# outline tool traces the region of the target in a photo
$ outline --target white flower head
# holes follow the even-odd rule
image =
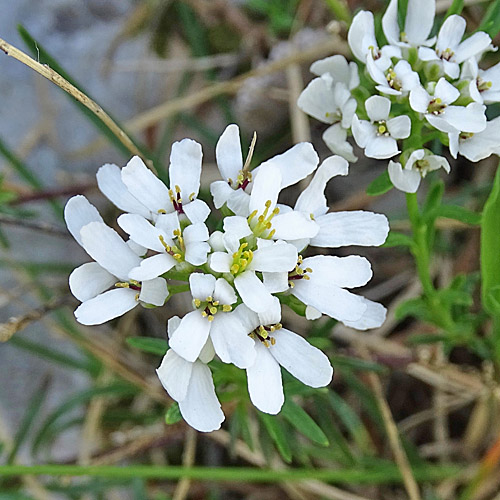
[[[367,60],[367,69],[372,79],[377,83],[376,88],[379,92],[389,95],[406,95],[414,88],[420,84],[419,75],[412,68],[408,61],[404,60],[398,61],[394,67],[390,67],[384,72],[376,65],[371,54],[369,54]]]
[[[209,338],[201,351],[198,359],[193,362],[188,361],[181,357],[172,349],[168,350],[159,367],[156,371],[161,383],[170,396],[179,403],[179,409],[185,421],[191,426],[201,432],[209,432],[219,429],[225,418],[216,395],[211,373],[209,368],[206,364],[214,358],[214,348]],[[169,339],[179,326],[181,321],[176,315],[168,320],[168,333]]]
[[[243,326],[232,312],[232,305],[237,301],[237,297],[231,285],[223,278],[216,279],[213,275],[198,273],[192,273],[189,278],[189,283],[195,309],[184,316],[170,339],[170,346],[177,354],[188,361],[193,362],[199,357],[204,345],[210,337],[216,353],[223,362],[232,363],[241,368],[245,368],[253,363],[255,356],[253,344]]]
[[[477,60],[474,57],[469,59],[463,64],[461,78],[470,80],[469,87],[469,93],[472,99],[481,104],[490,104],[500,102],[500,62],[485,71],[479,68]]]
[[[411,130],[411,119],[407,116],[400,116],[389,119],[391,107],[391,103],[389,99],[381,96],[373,96],[365,101],[366,111],[370,120],[371,121],[361,120],[355,115],[352,125],[352,132],[357,144],[361,147],[365,149],[365,156],[372,158],[381,159],[390,158],[396,155],[399,151],[396,140],[409,137]]]
[[[202,153],[201,147],[197,142],[190,139],[185,139],[174,143],[171,150],[169,170],[171,189],[166,186],[144,163],[138,156],[133,157],[121,171],[116,165],[104,165],[98,172],[97,177],[100,190],[118,207],[128,212],[137,214],[154,221],[161,214],[176,212],[181,216],[185,216],[192,222],[204,222],[210,213],[208,205],[197,197],[199,192],[201,171]]]
[[[423,149],[420,149],[412,152],[403,168],[400,162],[389,161],[388,171],[391,181],[396,188],[404,192],[411,193],[415,193],[418,189],[421,179],[425,177],[429,172],[442,168],[448,173],[450,172],[450,166],[446,158],[431,154]]]
[[[358,66],[354,61],[348,62],[344,56],[340,55],[334,55],[314,62],[310,67],[310,71],[317,76],[328,74],[332,79],[333,84],[339,83],[343,83],[348,90],[350,91],[359,86],[360,81],[359,77]]]
[[[474,163],[488,157],[493,154],[500,155],[500,116],[486,123],[486,127],[483,131],[476,133],[469,133],[456,131],[448,133],[450,152],[455,159],[459,153]]]
[[[385,36],[390,44],[401,47],[409,47],[430,46],[434,44],[435,38],[427,39],[433,27],[436,7],[435,0],[408,0],[407,12],[403,32],[400,31],[398,20],[398,0],[391,0],[382,19],[382,25]]]
[[[243,304],[236,308],[235,313],[244,324],[255,344],[256,355],[255,362],[250,366],[246,368],[249,394],[253,404],[260,410],[266,413],[275,414],[279,413],[284,401],[284,397],[280,365],[296,378],[308,386],[317,388],[327,386],[331,381],[333,374],[333,369],[326,355],[295,333],[282,327],[281,322],[281,308],[279,300],[275,297],[270,308],[258,315]]]
[[[466,27],[466,23],[465,19],[458,15],[451,15],[445,21],[441,27],[437,39],[435,50],[428,47],[420,47],[419,52],[419,58],[424,61],[438,62],[442,67],[445,74],[454,79],[458,78],[460,73],[460,64],[470,58],[475,57],[481,54],[491,46],[491,38],[487,33],[481,32],[477,32],[462,42]]]
[[[413,110],[423,114],[428,122],[437,129],[444,132],[450,132],[459,131],[476,133],[485,129],[486,125],[485,106],[475,102],[473,102],[465,106],[452,105],[460,96],[459,90],[450,83],[443,76],[434,87],[433,96],[421,86],[415,87],[410,93],[409,103]]]
[[[75,196],[68,201],[65,208],[65,220],[71,232],[78,235],[77,240],[85,250],[96,261],[84,264],[73,271],[69,279],[70,289],[74,296],[83,303],[75,311],[76,320],[85,325],[100,324],[120,316],[135,307],[140,302],[157,306],[163,305],[168,295],[166,280],[161,277],[140,282],[130,278],[130,271],[140,264],[141,259],[121,237],[111,228],[104,224],[97,211],[83,196]]]

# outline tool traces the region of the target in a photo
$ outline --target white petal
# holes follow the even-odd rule
[[[189,220],[193,223],[204,223],[210,214],[210,209],[208,205],[204,201],[199,199],[196,199],[184,205],[183,206],[183,210]]]
[[[362,148],[366,147],[368,143],[376,138],[376,127],[372,124],[365,120],[361,120],[360,121],[356,114],[353,119],[351,130],[352,130],[353,136],[358,146]]]
[[[209,238],[209,234],[207,226],[203,223],[196,223],[190,225],[185,228],[182,235],[187,246],[188,245],[194,242],[206,242]]]
[[[333,375],[333,369],[327,356],[318,349],[310,344],[303,338],[293,332],[286,329],[280,329],[273,334],[277,342],[269,348],[269,349],[274,358],[291,374],[306,385],[316,388],[326,386],[331,382]]]
[[[230,272],[230,270],[233,260],[232,256],[225,252],[213,252],[209,257],[209,265],[212,270],[216,272],[222,273],[226,273]]]
[[[139,265],[141,259],[136,255],[113,229],[100,222],[92,222],[82,228],[80,232],[82,240],[82,244],[84,248],[91,257],[104,268],[112,274],[122,280],[128,281],[128,274],[131,269]]]
[[[212,250],[225,252],[226,250],[224,243],[224,236],[222,232],[220,231],[214,231],[210,236],[208,241],[212,249]]]
[[[195,266],[201,266],[207,262],[207,255],[210,250],[210,245],[206,242],[193,242],[186,247],[185,260],[191,264]]]
[[[185,399],[179,403],[179,408],[182,415],[186,422],[192,427],[201,432],[210,432],[219,429],[225,417],[221,409],[221,406],[217,398],[210,370],[206,365],[200,362],[193,363],[193,370],[187,394]]]
[[[146,254],[148,249],[138,244],[129,238],[126,242],[129,247],[137,256],[142,257]]]
[[[273,297],[273,305],[268,309],[258,314],[259,320],[259,325],[266,326],[276,325],[281,322],[281,305],[279,300],[277,297]]]
[[[255,176],[249,205],[249,211],[252,212],[256,209],[258,215],[262,214],[265,208],[266,202],[270,201],[270,211],[275,207],[281,187],[282,176],[279,167],[275,165],[271,165],[264,168],[259,168],[259,170]]]
[[[253,271],[246,271],[235,277],[234,284],[243,302],[251,309],[256,312],[262,312],[272,306],[273,296],[269,293],[264,285]]]
[[[451,156],[455,159],[457,158],[459,147],[459,133],[458,129],[448,133],[449,143],[449,149]]]
[[[350,211],[348,212],[338,212],[330,213],[318,218],[317,222],[320,226],[320,230],[317,236],[311,240],[311,245],[322,247],[330,247],[334,248],[351,245],[368,246],[378,246],[384,243],[387,237],[389,229],[389,225],[387,219],[384,215],[365,211]]]
[[[232,314],[236,316],[247,332],[250,333],[261,325],[258,315],[244,304],[239,304],[236,308]]]
[[[278,155],[263,163],[258,167],[258,171],[264,170],[267,172],[271,166],[279,168],[281,175],[281,189],[289,186],[295,184],[306,177],[315,170],[319,162],[319,158],[311,143],[304,142],[295,145],[284,153]],[[255,184],[252,190],[252,196],[255,189]]]
[[[179,355],[188,361],[194,362],[198,357],[207,340],[210,331],[211,323],[207,318],[203,318],[200,311],[196,310],[185,315],[182,319],[178,327],[173,333],[169,341],[170,347]]]
[[[436,85],[434,92],[434,96],[440,98],[444,104],[450,104],[459,98],[460,94],[459,90],[451,84],[442,76]]]
[[[141,260],[140,265],[134,268],[129,272],[128,277],[136,281],[151,280],[160,276],[174,267],[178,263],[171,255],[164,253],[160,254],[154,255],[145,259]]]
[[[415,193],[420,185],[421,175],[417,170],[409,169],[403,169],[400,163],[390,160],[388,167],[388,172],[391,181],[396,188],[407,193]]]
[[[377,43],[375,37],[375,31],[373,14],[369,11],[360,11],[353,19],[348,34],[348,42],[351,49],[356,58],[363,62],[366,62],[366,55],[370,46],[377,47]]]
[[[328,211],[328,206],[325,194],[326,185],[330,179],[338,175],[347,175],[349,166],[347,160],[338,156],[333,156],[328,158],[320,165],[313,178],[307,187],[299,196],[295,205],[295,210],[307,213],[312,214],[316,217],[324,214]]]
[[[395,90],[389,87],[388,81],[383,71],[378,67],[373,58],[371,51],[367,55],[367,63],[366,67],[370,76],[372,80],[380,85],[385,88],[387,92],[392,91],[391,93],[401,94],[401,92]]]
[[[199,273],[192,273],[189,278],[190,289],[192,294],[193,298],[198,299],[205,301],[208,297],[213,296],[216,282],[216,278],[212,275]]]
[[[450,15],[445,21],[440,29],[436,45],[436,50],[441,53],[448,49],[454,50],[459,44],[465,32],[466,24],[465,19],[458,15]]]
[[[455,52],[455,61],[460,64],[467,59],[474,57],[486,50],[491,43],[491,38],[487,33],[483,32],[477,32],[472,35],[461,43],[457,48]]]
[[[228,305],[233,304],[237,301],[237,297],[235,292],[233,288],[226,280],[222,278],[218,278],[215,285],[214,294],[214,298],[224,305]]]
[[[122,180],[131,194],[155,214],[160,210],[172,211],[172,207],[169,196],[168,189],[162,181],[150,171],[138,156],[134,156],[122,170],[121,173]]]
[[[168,292],[167,283],[164,278],[159,277],[151,280],[142,281],[141,286],[141,291],[139,296],[139,300],[147,304],[151,304],[159,307],[160,306],[164,305],[165,301],[168,296]]]
[[[428,47],[419,47],[418,52],[418,58],[423,61],[439,61],[439,58],[435,50]]]
[[[168,338],[170,339],[173,334],[180,324],[181,320],[181,318],[177,316],[170,317],[167,323],[167,328]]]
[[[314,320],[318,319],[322,317],[322,313],[311,306],[306,306],[305,316],[307,320]]]
[[[130,289],[125,289],[121,288],[108,291],[82,303],[75,311],[75,316],[78,322],[85,325],[94,325],[101,324],[120,316],[132,309],[139,303],[135,300],[136,292]]]
[[[388,42],[392,45],[398,45],[400,42],[400,30],[398,22],[398,0],[391,0],[388,6],[382,19],[382,23],[383,31],[386,37]]]
[[[169,170],[170,184],[172,189],[179,185],[183,201],[187,203],[188,199],[194,198],[198,195],[200,184],[200,180],[202,164],[202,149],[200,144],[193,140],[189,139],[184,139],[173,144],[171,149]]]
[[[264,272],[284,272],[292,270],[296,265],[298,257],[297,249],[293,245],[276,243],[276,244],[259,249],[254,252],[252,261],[251,262],[251,269]]]
[[[82,302],[84,302],[96,296],[106,290],[117,282],[116,277],[112,275],[98,264],[95,261],[90,263],[86,263],[73,270],[69,277],[69,285],[71,292],[76,298]]]
[[[69,231],[78,243],[83,246],[81,238],[80,231],[84,226],[92,222],[103,222],[103,220],[96,208],[82,195],[77,195],[68,200],[64,209],[64,217]]]
[[[250,213],[249,209],[250,197],[251,196],[241,189],[232,190],[227,200],[227,206],[234,214],[246,217]]]
[[[286,291],[288,288],[288,272],[283,272],[279,273],[275,272],[263,272],[263,282],[267,290],[271,293],[277,293]]]
[[[224,181],[232,180],[235,181],[239,172],[243,167],[243,161],[239,128],[236,124],[228,125],[217,142],[216,149],[216,155],[217,165]]]
[[[255,344],[257,355],[254,365],[247,369],[248,389],[251,401],[260,411],[271,414],[278,414],[284,402],[284,397],[280,366],[266,347],[262,345],[260,341],[256,341]]]
[[[360,330],[365,330],[380,327],[384,323],[386,316],[387,311],[385,307],[378,303],[374,302],[362,297],[363,301],[367,305],[367,309],[363,315],[359,320],[353,322],[347,321],[343,321],[346,326]]]
[[[378,159],[387,159],[392,157],[399,153],[399,152],[396,140],[394,138],[385,136],[376,137],[367,144],[365,151],[365,155],[368,157]]]
[[[311,116],[324,123],[333,123],[339,120],[339,106],[332,91],[331,82],[324,78],[320,77],[312,80],[300,95],[297,101],[297,105],[302,111]]]
[[[419,85],[410,91],[409,100],[411,108],[415,111],[422,113],[426,113],[428,109],[429,104],[431,100],[430,96],[424,88]]]
[[[224,232],[232,234],[236,239],[240,240],[240,239],[250,235],[252,232],[245,217],[237,216],[224,217],[223,226]]]
[[[384,97],[380,96],[372,96],[365,101],[365,107],[369,118],[373,122],[384,120],[388,118],[390,112],[391,106],[390,100]]]
[[[307,305],[311,305],[320,312],[340,321],[358,321],[366,310],[366,306],[360,297],[349,292],[332,284],[326,284],[320,280],[310,281],[302,280],[295,281],[295,286],[292,290],[292,294],[294,295]]]
[[[246,368],[252,365],[255,361],[256,353],[255,354],[254,342],[248,335],[249,332],[235,315],[230,313],[218,313],[213,320],[210,335],[216,353],[224,363],[231,363],[240,368]]]
[[[317,282],[321,282],[326,284],[331,283],[343,288],[351,288],[363,286],[371,279],[372,275],[371,265],[367,259],[363,257],[354,255],[343,257],[320,255],[306,258],[303,262],[303,268],[310,267],[313,272],[309,274],[312,281]]]
[[[151,211],[145,206],[130,193],[127,187],[122,181],[121,170],[117,165],[111,164],[104,164],[98,171],[96,175],[99,189],[116,207],[126,212],[139,214],[147,218],[151,218]]]
[[[459,65],[455,62],[444,59],[442,62],[444,73],[452,79],[454,80],[458,78],[459,76],[460,70]]]
[[[433,27],[436,7],[435,0],[409,0],[408,5],[405,23],[405,33],[408,40],[413,46],[418,46],[424,43],[429,35]]]
[[[212,341],[211,342],[210,336],[207,340],[207,341],[199,355],[199,359],[204,363],[208,363],[213,360],[215,356],[215,352]]]
[[[337,81],[341,81],[348,85],[350,77],[350,73],[348,63],[345,57],[341,55],[334,55],[314,62],[310,67],[310,71],[315,75],[320,76],[325,73],[330,73]]]
[[[168,234],[154,226],[142,216],[134,214],[122,214],[117,220],[119,225],[130,237],[134,242],[146,248],[159,252],[165,252],[165,247],[161,244],[160,236],[167,240],[167,244],[173,235]]]
[[[234,190],[232,189],[226,181],[215,181],[210,184],[210,191],[214,201],[214,206],[218,209],[222,207],[227,201],[229,197]]]
[[[341,124],[335,124],[328,128],[323,134],[322,139],[333,153],[341,156],[350,162],[356,162],[357,158],[353,152],[353,148],[347,140],[347,130],[342,127]]]
[[[390,135],[396,139],[404,139],[410,136],[411,130],[411,121],[409,117],[405,115],[406,116],[399,116],[391,119],[387,121],[387,127]]]
[[[319,229],[315,221],[311,219],[310,214],[306,214],[294,211],[275,216],[272,221],[272,228],[275,232],[273,238],[285,240],[292,240],[308,238],[311,238],[317,235]]]
[[[455,106],[450,106],[446,108],[442,116],[444,116],[446,121],[455,128],[462,131],[475,133],[483,131],[486,127],[486,123],[485,106],[474,102],[465,107]],[[428,121],[432,123],[429,116]]]
[[[177,355],[173,349],[169,349],[163,358],[159,367],[156,371],[162,385],[174,401],[183,401],[186,397],[188,388],[192,373],[193,363],[187,361],[183,358]]]

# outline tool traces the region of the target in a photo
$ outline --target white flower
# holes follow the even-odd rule
[[[455,131],[448,134],[449,138],[449,144],[450,152],[455,159],[459,153],[471,161],[476,162],[488,157],[492,154],[500,155],[500,117],[496,118],[487,122],[484,130],[478,133],[468,133]]]
[[[376,88],[380,93],[391,95],[406,95],[414,88],[420,84],[419,74],[412,70],[411,66],[406,60],[401,60],[393,67],[388,68],[384,73],[375,63],[371,54],[369,54],[367,60],[367,69],[372,79],[377,83]]]
[[[333,374],[333,369],[327,357],[318,349],[312,346],[304,339],[295,333],[282,327],[281,322],[281,307],[278,299],[274,298],[273,303],[269,309],[259,314],[252,311],[243,304],[236,308],[235,313],[254,339],[256,354],[255,362],[250,366],[246,368],[249,394],[252,402],[258,409],[266,413],[275,414],[279,413],[284,401],[284,397],[280,365],[296,378],[308,386],[316,388],[327,386],[331,381]]]
[[[466,23],[465,19],[457,15],[452,15],[447,18],[441,27],[438,35],[435,50],[428,47],[420,47],[419,52],[419,58],[424,61],[439,61],[443,68],[445,74],[454,79],[459,77],[460,70],[459,65],[463,62],[470,58],[475,57],[485,51],[491,45],[491,38],[487,33],[481,32],[477,32],[462,42],[466,27]]]
[[[331,76],[334,84],[339,82],[344,84],[346,88],[350,91],[359,86],[360,82],[358,68],[357,64],[354,61],[348,62],[344,56],[340,55],[335,55],[313,62],[310,68],[310,71],[317,76],[321,76],[327,74]]]
[[[191,224],[182,229],[177,212],[173,212],[169,214],[159,214],[154,225],[140,215],[132,214],[123,214],[118,219],[118,223],[125,232],[130,235],[131,240],[148,249],[158,252],[156,255],[150,256],[141,261],[140,266],[130,271],[130,277],[137,280],[151,279],[161,275],[177,265],[182,266],[183,261],[198,267],[207,262],[207,257],[210,247],[207,242],[209,237],[208,230],[205,224],[201,222]]]
[[[348,164],[346,160],[337,156],[333,156],[328,158],[321,164],[310,183],[299,196],[295,205],[294,210],[310,216],[319,226],[319,231],[315,236],[304,242],[304,246],[309,245],[313,246],[334,248],[351,245],[368,246],[379,246],[386,240],[389,230],[389,225],[387,219],[384,215],[365,211],[335,212],[328,213],[328,205],[325,193],[326,185],[330,179],[338,175],[348,175]]]
[[[179,409],[185,421],[192,427],[202,432],[209,432],[219,429],[225,418],[216,395],[210,369],[206,364],[214,358],[214,349],[210,339],[208,339],[197,360],[193,362],[187,361],[176,353],[172,348],[168,350],[159,367],[156,371],[161,383],[170,396],[179,403]],[[168,337],[172,337],[173,333],[179,326],[181,321],[176,315],[168,320]]]
[[[406,18],[403,32],[400,32],[398,20],[398,0],[391,0],[382,19],[382,24],[384,33],[387,39],[390,44],[402,47],[418,47],[422,45],[429,46],[434,43],[435,38],[427,39],[433,27],[436,7],[435,0],[409,0],[408,2]]]
[[[139,282],[129,278],[130,271],[140,263],[141,259],[114,230],[104,224],[97,211],[83,196],[76,196],[69,200],[65,208],[65,219],[69,229],[89,255],[96,261],[84,264],[73,271],[70,276],[69,281],[71,291],[76,298],[83,302],[75,311],[76,319],[81,323],[87,325],[101,324],[119,316],[132,309],[140,302],[159,306],[163,305],[168,295],[167,285],[163,277]],[[105,291],[114,285],[116,289]]]
[[[358,146],[365,148],[365,155],[370,158],[383,159],[392,157],[399,152],[396,139],[404,139],[409,137],[411,129],[411,119],[407,116],[400,116],[389,119],[391,104],[390,100],[381,96],[373,96],[365,101],[366,111],[370,121],[361,120],[355,115],[352,125],[352,132]]]
[[[347,140],[347,129],[342,127],[341,123],[337,123],[327,128],[321,137],[331,152],[344,158],[351,163],[357,162],[358,158],[354,154],[352,145]]]
[[[268,242],[264,240],[257,239],[258,248],[252,251],[247,242],[240,244],[240,240],[252,234],[246,220],[241,217],[225,217],[224,224],[225,233],[224,241],[226,252],[217,251],[210,255],[209,266],[216,272],[227,273],[234,277],[234,285],[244,303],[255,312],[262,312],[270,308],[273,300],[272,296],[255,272],[268,272],[287,273],[294,268],[298,257],[297,249],[292,245],[282,242]]]
[[[465,106],[450,105],[459,98],[460,92],[444,78],[441,78],[434,87],[433,95],[429,94],[423,87],[419,86],[413,89],[410,93],[409,103],[412,109],[420,113],[423,113],[426,119],[432,126],[441,131],[446,132],[462,131],[475,133],[484,130],[486,126],[485,106],[475,102]]]
[[[377,41],[375,37],[375,31],[374,20],[372,12],[366,11],[360,11],[353,19],[348,34],[348,42],[351,49],[356,58],[366,64],[368,54],[371,53],[376,64],[383,71],[387,70],[392,64],[391,58],[401,59],[402,55],[399,47],[388,45],[379,49]]]
[[[204,222],[210,213],[210,209],[206,203],[197,199],[200,186],[202,155],[201,145],[190,139],[184,139],[174,143],[171,150],[169,172],[171,190],[166,186],[143,162],[138,156],[133,157],[121,171],[114,165],[103,165],[97,175],[99,188],[117,207],[129,212],[138,214],[155,222],[158,214],[170,213],[175,211],[180,215],[185,215],[192,222]]]
[[[212,275],[197,273],[192,273],[189,278],[189,283],[195,309],[184,316],[170,339],[170,347],[179,355],[188,361],[193,362],[198,358],[210,335],[215,351],[221,360],[226,363],[232,363],[241,368],[246,368],[254,362],[255,352],[252,341],[240,321],[230,312],[237,299],[235,292],[225,279],[221,278],[217,279]]]
[[[263,163],[250,173],[248,164],[243,165],[240,141],[239,128],[234,124],[227,127],[217,143],[216,153],[218,168],[224,180],[213,182],[210,187],[216,209],[226,204],[237,215],[248,216],[249,193],[253,188],[253,179],[259,170],[274,165],[281,171],[281,189],[294,184],[314,171],[319,161],[318,155],[310,143],[301,143],[297,144],[285,152],[270,159]]]
[[[415,193],[419,187],[421,179],[425,177],[428,172],[442,168],[449,174],[450,166],[446,158],[439,156],[430,154],[422,148],[412,152],[404,167],[398,162],[390,161],[389,163],[388,170],[391,181],[396,188],[407,193]]]
[[[290,292],[305,304],[320,312],[340,321],[350,327],[363,330],[380,326],[385,320],[386,310],[382,305],[351,293],[347,289],[363,286],[371,279],[372,273],[370,264],[367,259],[359,256],[338,257],[319,255],[304,259],[300,257],[296,268],[288,277],[291,288]]]
[[[476,58],[470,58],[463,64],[461,78],[464,79],[470,79],[469,92],[472,99],[481,104],[490,104],[500,102],[500,62],[486,70],[479,69]]]

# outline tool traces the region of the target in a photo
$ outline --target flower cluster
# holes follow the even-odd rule
[[[363,330],[380,326],[385,318],[385,307],[349,291],[367,283],[372,275],[370,263],[362,256],[339,257],[325,254],[311,255],[307,247],[334,248],[350,245],[375,246],[385,242],[389,230],[386,216],[365,211],[329,212],[324,189],[331,178],[348,173],[348,162],[340,156],[329,157],[321,163],[311,144],[301,143],[250,170],[254,142],[244,163],[238,126],[230,124],[221,136],[216,147],[216,159],[222,178],[210,186],[214,205],[225,215],[217,230],[210,232],[206,222],[211,210],[207,204],[198,198],[202,165],[202,148],[190,138],[174,143],[171,150],[168,187],[135,156],[123,169],[107,163],[97,173],[98,185],[103,194],[123,212],[116,221],[128,240],[105,223],[95,208],[82,195],[71,198],[65,207],[65,218],[70,232],[93,260],[75,269],[69,278],[71,291],[82,303],[74,312],[78,322],[87,325],[99,324],[120,316],[137,305],[161,307],[180,287],[170,282],[184,282],[192,297],[192,310],[181,318],[174,316],[168,322],[169,349],[157,371],[160,381],[173,399],[177,401],[183,418],[199,431],[210,431],[219,428],[224,418],[208,364],[216,355],[221,361],[246,370],[250,399],[259,410],[272,414],[280,412],[284,399],[280,366],[310,387],[324,387],[331,381],[333,370],[327,357],[303,338],[282,325],[282,305],[292,295],[306,306],[306,318],[313,319],[327,315],[351,327]],[[311,174],[312,179],[291,207],[277,202],[282,190],[303,180]]]
[[[463,41],[467,21],[457,15],[451,15],[444,21],[436,37],[430,37],[436,10],[435,0],[409,0],[403,30],[398,24],[398,0],[391,0],[382,20],[382,26],[388,45],[380,47],[376,39],[373,13],[361,10],[354,18],[348,33],[348,41],[353,54],[365,67],[365,81],[361,84],[357,65],[338,55],[314,62],[310,70],[317,76],[301,94],[297,103],[301,109],[318,120],[332,125],[323,133],[323,139],[331,151],[353,162],[357,159],[347,138],[349,132],[367,157],[378,159],[390,159],[388,169],[390,178],[395,187],[406,192],[416,192],[421,180],[428,172],[441,168],[449,173],[450,167],[446,158],[432,154],[425,146],[438,138],[447,147],[454,158],[459,154],[474,162],[500,152],[500,117],[487,121],[486,105],[500,101],[500,63],[486,70],[480,69],[478,62],[485,52],[495,50],[487,33],[477,32]],[[399,154],[399,161],[392,160]]]

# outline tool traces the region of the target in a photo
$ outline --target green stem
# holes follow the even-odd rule
[[[12,465],[10,466],[0,466],[0,477],[10,477],[28,475],[75,476],[107,477],[125,479],[143,478],[172,479],[188,478],[196,480],[262,482],[270,483],[309,480],[313,479],[335,483],[370,484],[399,483],[403,480],[399,469],[395,466],[389,466],[372,470],[364,470],[359,468],[343,469],[327,469],[293,468],[285,470],[272,470],[243,467],[192,467],[188,468],[177,466],[140,466],[131,465],[126,467],[116,466],[39,465],[32,466]],[[455,478],[463,471],[459,466],[435,465],[415,466],[413,470],[416,479],[424,481],[439,481],[449,478]]]

